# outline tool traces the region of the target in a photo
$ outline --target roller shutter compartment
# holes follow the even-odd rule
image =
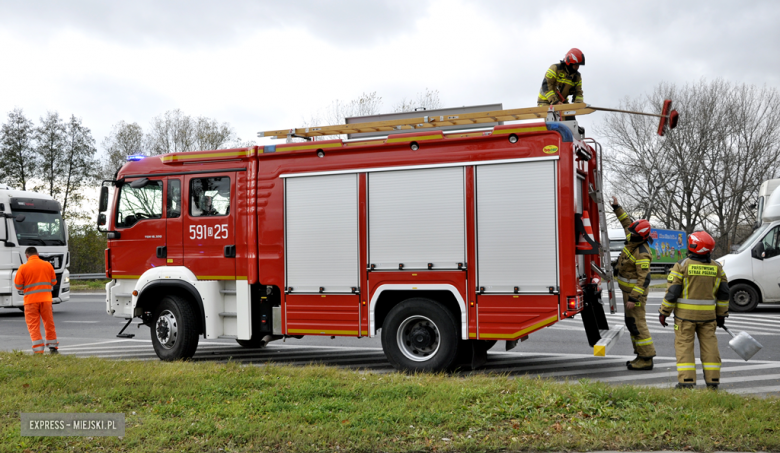
[[[435,270],[457,269],[459,263],[465,264],[465,188],[463,167],[423,169],[370,173],[368,182],[369,204],[369,262],[378,270],[399,269],[399,264],[403,264],[403,269],[427,269],[430,263]]]
[[[358,287],[358,188],[357,175],[356,174],[286,178],[285,207],[287,286],[292,287],[294,293],[318,293],[322,287],[325,293],[350,293],[353,287]]]
[[[513,293],[516,286],[519,293],[549,293],[549,287],[558,287],[557,212],[555,161],[484,165],[477,167],[476,177],[477,193],[477,257],[478,287],[484,287],[484,293]]]

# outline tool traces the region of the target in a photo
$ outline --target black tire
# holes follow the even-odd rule
[[[748,284],[740,283],[730,288],[729,309],[734,312],[749,312],[755,309],[759,302],[759,295],[755,288]]]
[[[192,358],[197,348],[199,336],[199,324],[192,306],[185,300],[176,296],[165,296],[153,311],[151,330],[151,337],[154,349],[159,358],[164,361],[171,361]]]
[[[447,370],[456,362],[459,342],[457,324],[451,313],[439,303],[425,298],[412,298],[398,304],[389,312],[382,326],[382,345],[386,356],[393,366],[401,370],[416,372],[421,371],[426,372]],[[413,336],[417,341],[413,343]]]
[[[265,347],[265,345],[262,341],[262,338],[253,338],[249,340],[243,340],[237,339],[236,342],[241,346],[245,348],[254,349],[261,349]]]

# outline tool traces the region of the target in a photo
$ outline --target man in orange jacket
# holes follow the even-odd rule
[[[52,291],[57,282],[54,270],[50,263],[39,258],[36,247],[28,247],[25,251],[28,262],[20,266],[14,281],[16,289],[24,292],[24,306],[25,318],[32,341],[33,352],[37,354],[44,354],[45,347],[49,347],[52,354],[58,354],[58,342],[53,318],[52,305]],[[42,318],[46,336],[45,346],[40,331],[40,322]]]

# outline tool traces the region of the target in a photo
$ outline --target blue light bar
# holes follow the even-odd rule
[[[145,158],[146,156],[138,154],[136,155],[131,155],[127,156],[127,161],[139,161]]]

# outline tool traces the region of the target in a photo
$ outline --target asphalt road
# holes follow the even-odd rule
[[[626,333],[605,357],[593,357],[579,317],[563,321],[530,335],[530,339],[507,353],[504,342],[498,342],[489,354],[488,363],[479,372],[496,372],[574,380],[586,378],[619,384],[630,383],[653,386],[670,386],[676,383],[673,327],[660,327],[656,315],[663,293],[651,293],[648,302],[648,323],[657,349],[656,366],[652,372],[630,372],[625,369],[625,360],[633,358],[630,340]],[[243,349],[232,340],[201,340],[194,360],[236,360],[254,364],[270,362],[303,364],[315,361],[334,366],[366,369],[382,372],[393,371],[382,352],[380,338],[338,338],[307,336],[300,340],[292,339],[272,343],[264,350]],[[69,302],[55,306],[54,315],[62,354],[96,355],[108,358],[158,360],[151,346],[149,327],[138,325],[138,319],[125,331],[137,335],[128,341],[116,337],[124,322],[106,315],[103,294],[73,293]],[[723,364],[722,388],[737,393],[780,396],[780,305],[765,305],[748,314],[733,313],[726,323],[735,333],[744,329],[764,346],[749,363],[744,361],[728,347],[729,334],[719,329],[718,336]],[[0,349],[31,352],[31,345],[22,312],[16,309],[0,309]],[[608,315],[609,323],[622,323],[623,314]],[[699,386],[703,385],[700,363],[697,358]]]

